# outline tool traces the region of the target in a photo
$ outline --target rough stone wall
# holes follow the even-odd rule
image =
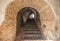
[[[5,13],[5,21],[2,23],[2,25],[0,26],[0,31],[1,33],[0,33],[0,37],[1,39],[0,39],[1,41],[14,41],[15,38],[15,35],[16,35],[16,22],[18,21],[16,19],[17,18],[17,15],[20,9],[25,7],[32,7],[35,8],[39,12],[40,16],[41,23],[43,23],[41,25],[44,31],[44,35],[50,39],[50,38],[52,39],[55,40],[55,37],[54,37],[55,35],[54,34],[55,34],[55,16],[54,16],[54,13],[49,5],[49,4],[46,3],[44,0],[37,0],[35,1],[35,0],[15,0],[14,2],[11,3],[7,6],[6,13]],[[46,25],[46,28],[44,28],[44,25]],[[52,33],[54,33],[52,34]],[[51,32],[51,33],[50,32]],[[51,34],[51,35],[50,35]]]

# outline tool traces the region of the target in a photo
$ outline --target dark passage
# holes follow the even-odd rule
[[[38,12],[35,10],[36,9],[30,8],[31,7],[24,8],[19,13],[17,18],[17,30],[16,30],[16,38],[15,41],[31,41],[31,40],[33,41],[33,40],[37,40],[38,41],[39,40],[40,41],[40,40],[43,40],[45,38],[43,37],[42,31],[40,30],[40,27],[38,27],[38,25],[37,25],[37,20],[39,20],[39,23],[41,24],[40,19]],[[42,26],[40,25],[40,26]]]
[[[35,40],[42,39],[41,33],[37,25],[35,20],[33,19],[28,19],[24,26],[22,27],[24,28],[23,31],[24,35],[22,35],[22,40]]]

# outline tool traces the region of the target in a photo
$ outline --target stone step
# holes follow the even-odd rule
[[[24,37],[38,37],[42,35],[39,34],[25,34]]]
[[[31,25],[27,24],[29,25],[24,25],[24,27],[38,27],[35,25]]]
[[[28,39],[32,40],[35,39],[33,40],[37,39],[37,40],[42,38],[41,35],[27,35],[23,36],[24,39]]]
[[[23,32],[34,33],[39,33],[41,31],[25,31]]]
[[[40,35],[42,33],[37,32],[39,33],[34,32],[36,33],[29,32],[31,33],[25,32],[25,34],[33,35],[32,34],[38,35],[36,34]]]
[[[20,40],[23,41],[41,41],[39,40]]]
[[[31,26],[33,27],[29,26],[25,26],[27,27],[24,27],[24,29],[40,29],[36,27]]]
[[[24,31],[41,31],[38,29],[24,29]]]

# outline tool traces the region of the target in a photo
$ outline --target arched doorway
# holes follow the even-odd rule
[[[26,40],[30,39],[28,40],[34,40],[37,39],[35,40],[42,39],[43,39],[41,31],[38,26],[37,22],[40,22],[40,24],[41,24],[40,17],[39,13],[38,12],[38,11],[33,8],[29,7],[24,7],[26,8],[22,8],[18,13],[17,18],[17,26],[16,37],[20,36],[18,35],[21,34],[20,37],[22,40],[26,39]],[[41,26],[41,25],[40,25],[40,26]]]
[[[50,33],[47,33],[48,32],[51,31],[53,33],[53,31],[55,31],[55,18],[54,18],[54,14],[53,11],[52,11],[51,6],[45,1],[44,0],[33,0],[33,1],[29,0],[26,1],[24,0],[24,1],[17,0],[8,5],[5,9],[6,9],[6,14],[5,14],[5,21],[3,21],[3,23],[1,24],[1,29],[2,31],[0,31],[5,33],[1,33],[3,37],[5,37],[5,38],[2,38],[0,37],[3,41],[13,41],[15,37],[15,33],[16,33],[16,24],[19,25],[20,24],[20,22],[19,23],[16,23],[16,18],[17,16],[16,16],[17,14],[19,15],[18,12],[20,9],[24,7],[34,7],[36,10],[38,10],[39,13],[40,13],[41,23],[42,24],[42,27],[45,24],[47,29],[48,28],[48,30],[45,31],[47,34],[45,35],[45,36],[49,37],[49,36],[51,36],[50,38],[52,38],[54,40],[52,37],[54,37],[50,35]],[[18,19],[20,19],[20,15]],[[49,36],[46,35],[49,35]],[[28,3],[30,3],[28,4]],[[2,29],[2,28],[4,28]],[[48,30],[50,30],[48,31]],[[42,4],[42,5],[41,5]],[[2,5],[3,6],[3,5]],[[7,8],[7,9],[6,8]],[[4,11],[5,12],[5,11]],[[41,13],[42,12],[42,13]],[[21,28],[21,27],[20,27]],[[44,28],[43,28],[44,29]],[[20,29],[19,29],[20,30]],[[54,34],[53,34],[54,35]]]

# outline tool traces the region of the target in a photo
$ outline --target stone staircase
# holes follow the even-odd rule
[[[23,32],[24,35],[22,35],[22,40],[28,41],[31,40],[38,40],[42,39],[42,35],[34,19],[30,19],[32,20],[27,20],[27,21],[24,26],[23,29],[24,27]]]
[[[27,20],[27,22],[23,25],[21,30],[17,38],[16,37],[16,41],[40,41],[44,39],[44,37],[42,37],[42,33],[40,32],[39,28],[36,23],[34,19],[29,19],[31,20]]]

